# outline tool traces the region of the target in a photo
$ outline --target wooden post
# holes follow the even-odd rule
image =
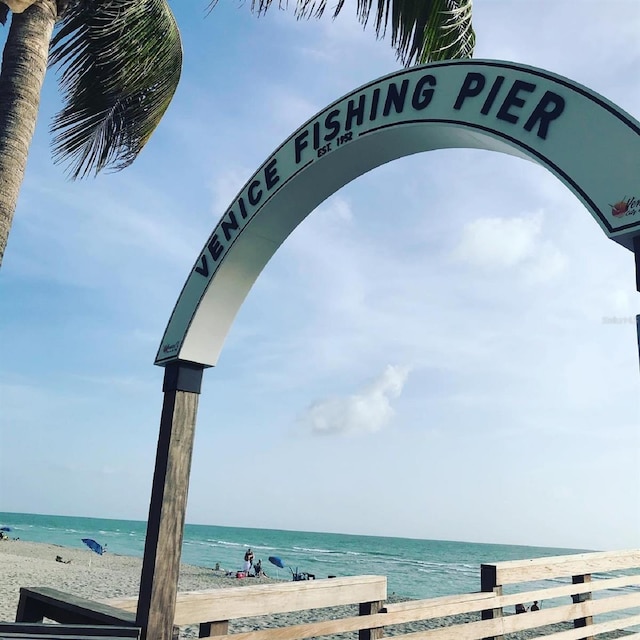
[[[488,564],[481,564],[481,592],[491,592],[498,596],[503,595],[503,586],[497,584],[497,569],[495,565]],[[501,606],[500,608],[490,609],[481,611],[481,619],[485,620],[503,617],[503,610]],[[503,635],[487,638],[484,640],[498,640],[503,638]]]
[[[182,543],[198,402],[204,366],[178,361],[166,365],[163,388],[164,396],[148,520],[136,620],[136,624],[142,628],[144,638],[148,640],[172,640]]]
[[[200,623],[199,628],[199,638],[208,638],[220,635],[227,635],[229,627],[229,620],[221,621]]]
[[[372,602],[359,603],[359,616],[376,614],[380,612],[384,605],[383,601],[372,601]],[[375,628],[362,629],[358,631],[359,636],[359,640],[377,640],[383,637],[384,633],[384,627],[377,627]]]
[[[593,624],[593,616],[587,616],[589,617],[579,618],[574,620],[574,628],[582,628]],[[572,576],[572,584],[582,584],[591,582],[591,574],[584,574],[582,575],[578,575]],[[587,601],[592,599],[592,593],[588,592],[574,595],[572,595],[572,600],[575,604]],[[585,640],[593,640],[593,636],[585,636]]]

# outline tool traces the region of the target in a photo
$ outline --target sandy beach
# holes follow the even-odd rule
[[[0,544],[0,621],[15,621],[20,587],[53,587],[71,594],[97,600],[138,595],[142,561],[138,558],[107,553],[100,556],[86,549],[74,549],[55,545],[14,540],[2,540]],[[216,571],[211,569],[181,564],[179,587],[180,591],[233,587],[272,582],[271,578],[259,578],[241,579],[226,577],[224,570]],[[197,631],[185,627],[184,638],[197,637]],[[56,562],[56,556],[60,556],[64,562]]]
[[[107,553],[100,556],[88,550],[15,540],[2,540],[0,544],[0,621],[15,621],[20,587],[53,587],[71,594],[100,601],[111,598],[134,596],[138,594],[142,560],[138,558]],[[229,622],[229,634],[276,626],[286,626],[325,619],[332,619],[357,615],[357,606],[353,605],[256,618],[246,618]],[[241,579],[226,577],[224,569],[217,571],[207,568],[181,564],[179,583],[179,591],[184,591],[247,586],[276,581],[271,578],[255,578]],[[456,622],[468,622],[479,618],[475,613],[427,622],[420,622],[385,628],[385,635],[390,636],[442,626]],[[180,637],[185,639],[198,638],[198,626],[182,627]],[[534,631],[515,634],[511,637],[523,640],[534,635]],[[387,602],[397,602],[408,599],[390,594]],[[556,631],[569,629],[568,625],[552,625]],[[625,634],[615,632],[601,637],[616,638]],[[334,638],[353,638],[358,634],[344,634]],[[64,562],[55,561],[59,555]]]
[[[76,595],[96,600],[138,595],[142,559],[107,553],[101,556],[84,549],[74,549],[50,544],[27,542],[19,540],[0,541],[0,620],[15,621],[20,587],[48,586]],[[320,620],[358,615],[357,605],[305,611],[258,618],[246,618],[230,622],[229,633],[236,633],[276,626],[285,626]],[[240,579],[225,576],[225,570],[216,571],[211,569],[183,564],[180,571],[179,591],[247,586],[276,581],[271,578],[258,578]],[[198,638],[198,626],[181,627],[181,638]],[[406,631],[424,628],[423,624],[404,625]],[[388,601],[398,601],[406,599],[391,595]],[[335,638],[357,637],[357,634],[344,634]],[[65,562],[56,562],[56,556],[60,556]]]

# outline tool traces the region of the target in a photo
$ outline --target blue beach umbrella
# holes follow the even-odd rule
[[[268,558],[269,562],[280,568],[285,568],[285,564],[283,562],[280,557],[274,556],[269,556]]]
[[[104,547],[94,540],[87,538],[83,538],[82,541],[87,547],[99,555],[103,555],[105,551],[105,547]]]
[[[269,556],[268,558],[269,562],[279,568],[285,568],[285,565],[281,558],[280,558],[276,556]],[[279,572],[276,572],[276,577],[279,578]]]
[[[0,531],[7,532],[11,532],[12,530],[12,528],[8,526],[2,526],[1,528],[0,526]]]

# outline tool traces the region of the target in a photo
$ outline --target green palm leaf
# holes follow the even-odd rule
[[[182,46],[177,24],[165,0],[75,0],[68,8],[52,41],[50,64],[59,66],[59,81],[64,103],[63,109],[55,117],[52,124],[54,156],[56,162],[69,161],[71,177],[76,178],[108,168],[119,170],[131,164],[149,139],[169,105],[179,82],[182,64]]]
[[[475,34],[472,27],[472,0],[378,0],[374,9],[373,0],[357,0],[357,13],[359,21],[366,27],[370,20],[372,11],[375,11],[375,29],[378,37],[383,38],[390,27],[392,44],[396,50],[398,58],[405,66],[457,58],[467,58],[472,56],[475,43]],[[301,18],[321,17],[327,6],[327,0],[297,0],[296,15]],[[260,14],[266,13],[274,0],[252,0],[251,10]],[[333,13],[334,18],[340,13],[347,0],[338,0]],[[286,6],[286,2],[279,0],[279,7]],[[210,6],[214,6],[218,0],[213,0]]]

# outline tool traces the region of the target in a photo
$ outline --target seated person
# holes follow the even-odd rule
[[[261,561],[260,559],[255,563],[254,568],[254,576],[257,577],[266,577],[266,575],[263,570],[262,567]]]
[[[515,609],[515,613],[518,614],[527,612],[527,608],[522,604],[516,604]]]

